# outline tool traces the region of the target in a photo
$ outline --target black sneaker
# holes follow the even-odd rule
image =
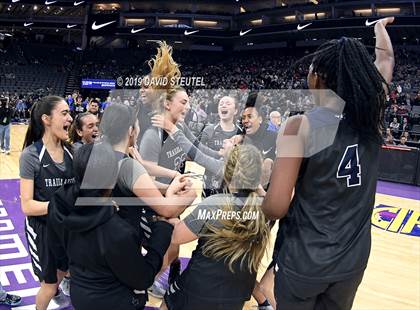
[[[179,276],[181,272],[181,263],[179,259],[178,258],[171,263],[169,272],[168,281],[169,285],[170,285],[175,282],[175,281]]]
[[[15,306],[19,305],[21,302],[21,297],[16,295],[8,294],[6,294],[5,298],[0,300],[0,305]]]

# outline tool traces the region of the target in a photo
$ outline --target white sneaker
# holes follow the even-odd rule
[[[70,296],[70,283],[71,279],[69,278],[64,277],[59,286],[63,294],[67,296]]]
[[[4,149],[0,149],[1,154],[2,153],[5,153],[5,150]]]
[[[6,155],[10,155],[10,150],[6,150],[8,151],[5,151]]]
[[[164,296],[166,292],[167,287],[166,289],[159,281],[156,280],[153,284],[148,290],[148,293],[154,297],[160,299],[162,299]]]
[[[65,296],[61,290],[60,289],[60,293],[53,298],[49,305],[48,309],[63,309],[71,305],[71,301],[69,297]]]

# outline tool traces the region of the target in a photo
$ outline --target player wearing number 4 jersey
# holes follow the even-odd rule
[[[386,17],[375,25],[376,45],[376,59],[374,64],[365,48],[357,39],[343,38],[325,43],[314,53],[308,76],[308,85],[311,90],[332,89],[345,103],[342,118],[330,103],[332,97],[323,92],[314,95],[319,106],[305,115],[290,118],[279,134],[277,154],[270,185],[262,207],[264,212],[271,218],[285,218],[277,237],[280,244],[275,267],[275,295],[278,309],[350,309],[368,261],[371,243],[370,220],[374,203],[377,177],[378,155],[381,142],[380,131],[382,127],[386,93],[384,86],[391,81],[394,62],[392,45],[384,27],[394,19]],[[336,134],[327,147],[308,156],[304,156],[314,144],[311,140],[315,133],[336,126]],[[293,187],[295,193],[291,202]],[[287,140],[287,148],[282,147]]]

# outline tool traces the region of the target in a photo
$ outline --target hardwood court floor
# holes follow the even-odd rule
[[[357,294],[353,309],[362,310],[403,310],[420,309],[420,237],[390,232],[372,225],[372,249],[369,264]],[[27,126],[23,125],[12,125],[11,155],[0,154],[0,179],[18,178],[19,166],[18,162],[24,136]],[[416,229],[420,230],[420,206],[419,195],[414,199],[404,198],[381,193],[376,195],[375,206],[382,205],[398,208],[413,210],[411,217],[411,225]],[[191,251],[195,248],[196,242],[181,246],[180,257],[190,257]],[[379,215],[374,213],[373,220],[378,226],[387,227],[386,220],[375,218]],[[269,256],[263,259],[262,270],[265,270],[271,256],[271,248]],[[244,309],[254,309],[255,301],[250,300]],[[149,305],[158,306],[160,301],[152,297]],[[202,168],[192,163],[191,169],[200,172]],[[276,226],[272,234],[272,242],[274,242]],[[198,193],[200,185],[196,183]],[[413,190],[420,191],[420,186]],[[385,211],[385,215],[390,214]]]

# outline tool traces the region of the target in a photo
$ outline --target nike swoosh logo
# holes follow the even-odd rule
[[[265,150],[262,151],[263,155],[265,155],[269,153],[272,149],[272,147],[270,148],[269,149],[265,151]]]
[[[74,6],[77,6],[85,2],[86,1],[82,1],[78,2],[74,1]]]
[[[145,30],[147,28],[143,28],[137,29],[132,28],[131,31],[132,34],[134,34],[141,31]]]
[[[25,21],[24,26],[25,27],[35,24],[31,22],[30,23],[26,23]]]
[[[12,37],[13,35],[8,33],[4,33],[5,36]]]
[[[45,168],[49,166],[51,164],[43,164],[43,168]]]
[[[74,27],[78,25],[76,24],[71,25],[67,24],[67,29],[73,28]]]
[[[12,3],[15,3],[21,1],[19,0],[12,0]]]
[[[58,2],[56,1],[50,1],[46,0],[45,3],[45,5],[49,5]]]
[[[116,20],[114,21],[108,22],[103,24],[97,25],[96,26],[96,21],[94,21],[94,23],[92,25],[92,30],[97,30],[104,27],[116,22]]]
[[[299,25],[301,24],[298,24],[297,29],[299,31],[307,27],[313,23],[308,23],[308,24],[301,26]]]
[[[369,22],[368,18],[365,22],[365,26],[368,27],[378,22],[379,20],[380,22],[380,19],[370,22]]]
[[[189,31],[185,30],[184,33],[184,35],[188,36],[189,35],[199,32],[199,30]]]
[[[242,36],[250,32],[252,29],[248,29],[250,30],[243,31],[241,30],[239,34],[241,36]]]

